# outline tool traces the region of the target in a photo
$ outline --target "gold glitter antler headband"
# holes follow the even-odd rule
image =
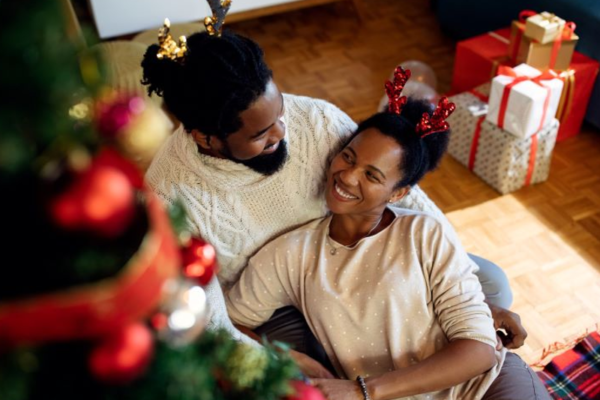
[[[204,24],[208,33],[212,36],[216,36],[221,37],[221,32],[222,26],[225,20],[225,17],[231,5],[231,0],[207,0],[212,11],[213,15],[209,16],[204,19]]]
[[[160,48],[157,54],[157,58],[160,59],[168,58],[174,61],[183,62],[187,51],[187,41],[185,36],[181,36],[178,43],[173,39],[170,33],[170,21],[166,17],[163,27],[159,29],[158,36],[159,44]]]

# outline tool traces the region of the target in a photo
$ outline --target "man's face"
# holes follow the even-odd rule
[[[272,80],[267,85],[265,93],[261,96],[246,110],[240,114],[242,125],[241,129],[229,135],[224,142],[217,139],[218,151],[222,156],[245,165],[258,172],[266,175],[270,175],[278,171],[283,165],[287,158],[287,149],[283,139],[285,135],[285,125],[283,121],[284,107],[284,100],[282,94]]]

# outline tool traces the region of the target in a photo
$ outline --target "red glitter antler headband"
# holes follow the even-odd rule
[[[446,120],[456,108],[455,104],[450,102],[447,97],[441,97],[436,108],[431,116],[427,112],[423,113],[421,119],[416,128],[416,132],[423,138],[431,134],[448,130],[450,127]]]
[[[449,129],[449,124],[445,121],[455,109],[454,103],[449,103],[447,96],[440,99],[436,108],[431,116],[427,113],[424,113],[416,128],[416,132],[423,138],[431,134],[447,130]],[[410,70],[404,70],[400,65],[394,70],[393,82],[389,80],[385,82],[385,88],[388,99],[388,111],[395,114],[400,115],[407,100],[407,96],[401,96],[402,91],[411,74]]]
[[[410,70],[405,70],[399,65],[395,70],[393,76],[393,81],[387,80],[385,84],[385,90],[388,97],[388,111],[400,115],[401,111],[407,100],[407,96],[401,96],[401,93],[408,79],[410,78],[411,74]]]

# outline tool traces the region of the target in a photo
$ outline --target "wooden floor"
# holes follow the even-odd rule
[[[576,336],[600,321],[600,132],[586,126],[580,135],[556,145],[549,181],[502,197],[450,157],[444,159],[439,170],[428,176],[421,185],[454,224],[466,248],[501,265],[508,274],[515,296],[513,310],[520,314],[529,333],[526,345],[518,351],[527,361],[537,360],[544,346]],[[382,94],[382,85],[398,62],[413,59],[424,61],[436,71],[439,93],[449,91],[455,44],[441,33],[434,15],[423,0],[368,0],[367,19],[359,20],[351,2],[344,2],[232,24],[230,28],[251,37],[263,46],[277,83],[283,91],[326,99],[336,104],[356,120],[361,120],[375,111]]]

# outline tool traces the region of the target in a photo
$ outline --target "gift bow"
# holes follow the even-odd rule
[[[538,14],[536,11],[532,10],[524,10],[519,13],[519,21],[523,23],[530,17]]]
[[[545,25],[549,25],[553,23],[559,23],[561,19],[557,17],[554,13],[543,12],[540,14],[541,18],[541,22]]]
[[[498,66],[498,71],[497,75],[512,77],[521,82],[526,80],[530,80],[535,82],[539,84],[540,81],[545,80],[550,80],[558,78],[558,74],[552,70],[547,70],[534,77],[524,76],[526,75],[521,75],[511,67],[504,65]]]

